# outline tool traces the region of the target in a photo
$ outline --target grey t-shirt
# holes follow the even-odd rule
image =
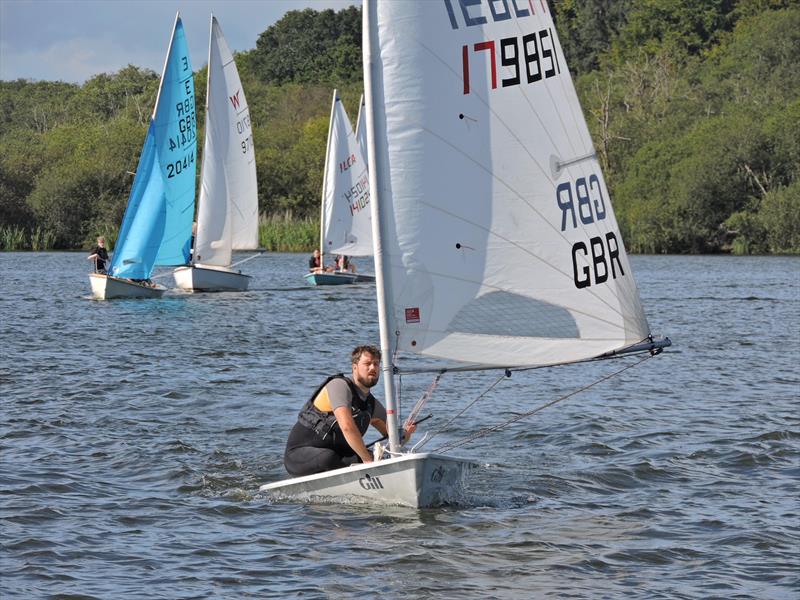
[[[327,392],[331,407],[334,412],[336,408],[344,406],[349,409],[352,403],[350,387],[347,382],[340,377],[329,382],[325,388]],[[376,400],[373,417],[382,420],[386,423],[387,419],[386,409],[380,402]],[[362,393],[360,389],[356,387],[357,392],[362,400],[366,398],[366,394]]]

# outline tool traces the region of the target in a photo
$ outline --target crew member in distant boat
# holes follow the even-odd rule
[[[105,247],[105,239],[103,236],[99,236],[96,241],[97,245],[86,259],[95,261],[95,272],[97,273],[106,274],[106,266],[109,259],[108,253]]]
[[[327,378],[316,390],[300,411],[297,422],[290,432],[284,456],[284,464],[289,474],[295,477],[307,475],[345,467],[361,462],[372,462],[373,458],[362,437],[371,424],[383,435],[387,435],[387,417],[385,407],[370,393],[370,389],[377,384],[379,378],[381,354],[379,349],[373,346],[358,346],[351,353],[351,378],[339,373]],[[405,430],[404,439],[408,439],[417,427],[411,423]]]
[[[327,271],[331,271],[331,268],[324,268],[322,259],[321,254],[319,249],[315,249],[312,256],[309,260],[309,272],[316,273]]]
[[[336,259],[336,270],[343,272],[356,272],[356,265],[350,260],[348,256],[344,255],[338,255]]]

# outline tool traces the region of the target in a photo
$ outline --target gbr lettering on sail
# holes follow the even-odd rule
[[[538,85],[562,73],[552,27],[531,27],[520,27],[518,35],[481,40],[475,43],[462,45],[460,49],[463,85],[463,95],[472,93],[471,81],[477,77],[488,76],[489,91],[523,85]],[[608,215],[600,178],[595,172],[588,175],[557,183],[555,191],[555,207],[559,210],[562,232],[583,233],[586,226],[602,223]],[[588,235],[572,244],[571,256],[574,284],[579,289],[601,284],[625,275],[620,257],[620,245],[616,231],[608,230],[597,235]],[[441,0],[452,30],[518,19],[523,23],[540,12],[544,13],[549,9],[545,0]],[[489,66],[488,73],[484,72],[486,62]]]

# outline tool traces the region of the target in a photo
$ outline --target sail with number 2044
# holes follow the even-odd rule
[[[139,162],[109,271],[112,276],[133,279],[149,279],[155,265],[170,266],[185,264],[189,258],[191,233],[195,202],[196,144],[196,124],[193,73],[181,18],[177,15],[165,63],[157,99]]]

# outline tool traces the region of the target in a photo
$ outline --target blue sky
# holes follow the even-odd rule
[[[40,80],[58,80],[81,83],[95,74],[117,71],[128,64],[149,68],[160,74],[176,11],[180,11],[190,48],[192,64],[195,70],[206,64],[209,20],[212,11],[217,17],[231,50],[240,51],[254,48],[259,34],[290,10],[311,7],[319,10],[330,8],[337,10],[352,4],[360,4],[360,0],[0,0],[0,80],[11,80],[21,78]]]

